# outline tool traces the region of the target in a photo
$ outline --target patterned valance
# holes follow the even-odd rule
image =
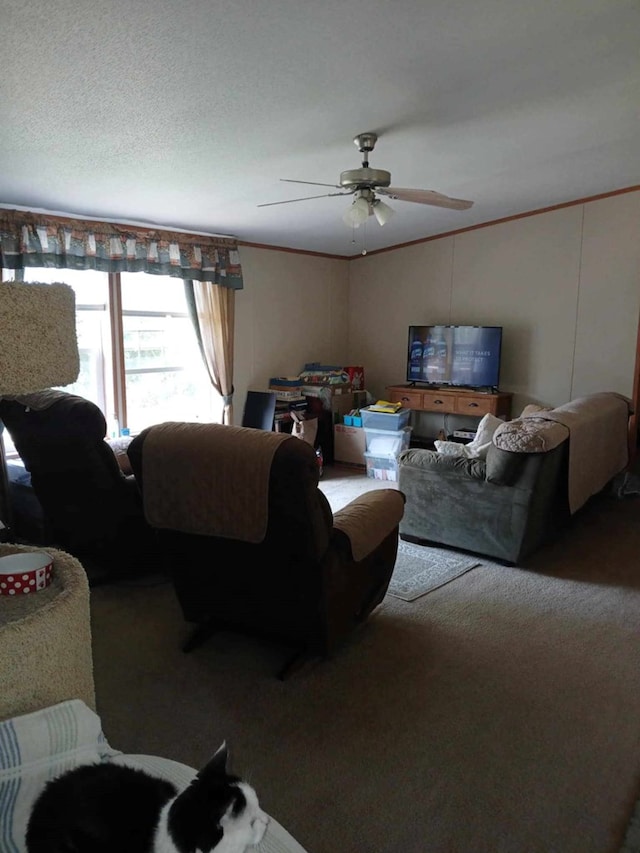
[[[243,282],[237,243],[234,238],[193,235],[182,233],[10,210],[0,210],[0,267],[16,270],[32,267],[98,270],[108,272],[141,272],[211,282],[234,289],[242,289]]]

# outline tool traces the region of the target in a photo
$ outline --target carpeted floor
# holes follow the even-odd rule
[[[312,853],[618,853],[640,789],[640,499],[599,499],[586,507],[560,541],[541,550],[524,566],[512,568],[487,562],[411,603],[389,596],[335,658],[284,683],[274,676],[289,650],[237,635],[219,634],[186,656],[179,648],[190,629],[183,621],[169,584],[99,587],[91,591],[94,658],[98,709],[109,741],[120,750],[158,754],[200,767],[224,738],[229,743],[234,767],[254,784],[264,806]],[[330,501],[347,494],[337,482]]]
[[[623,846],[620,853],[640,853],[640,800],[637,800],[634,812],[627,828]]]

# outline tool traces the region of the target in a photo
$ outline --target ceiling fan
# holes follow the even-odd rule
[[[432,190],[391,187],[391,175],[387,170],[369,168],[368,154],[373,150],[378,137],[375,132],[365,132],[356,136],[353,141],[363,155],[362,168],[343,171],[340,175],[340,184],[330,184],[290,179],[279,179],[286,182],[329,187],[333,187],[341,191],[257,205],[264,207],[326,197],[349,195],[355,196],[351,206],[342,217],[348,226],[357,227],[373,214],[381,226],[393,216],[394,210],[377,196],[379,195],[398,200],[458,210],[467,210],[473,205],[472,201],[452,198]]]

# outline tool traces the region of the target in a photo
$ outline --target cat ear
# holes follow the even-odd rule
[[[226,741],[223,741],[221,745],[209,761],[198,773],[198,777],[206,776],[210,778],[213,776],[227,776],[228,751]]]

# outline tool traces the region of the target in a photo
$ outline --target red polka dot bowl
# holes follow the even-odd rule
[[[0,596],[17,597],[32,594],[49,586],[52,577],[53,561],[51,555],[43,551],[34,551],[32,552],[23,552],[0,557]]]

